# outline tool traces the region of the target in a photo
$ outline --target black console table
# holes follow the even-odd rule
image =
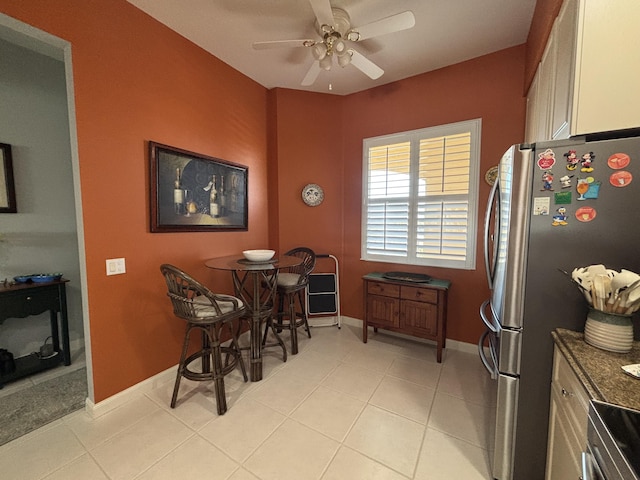
[[[21,283],[7,286],[0,284],[0,325],[8,318],[25,318],[29,316],[41,314],[46,311],[50,311],[51,334],[55,354],[47,358],[42,358],[36,354],[27,355],[15,359],[16,367],[15,371],[0,376],[0,385],[7,382],[56,366],[62,361],[66,365],[71,365],[69,338],[66,293],[65,285],[69,280],[62,279],[44,283]],[[60,326],[58,322],[58,314],[60,314]],[[62,339],[62,346],[59,344]]]

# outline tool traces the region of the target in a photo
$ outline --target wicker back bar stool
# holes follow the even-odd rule
[[[285,256],[294,256],[302,259],[302,263],[280,272],[277,278],[277,287],[278,309],[274,319],[278,330],[288,328],[290,333],[291,351],[294,355],[298,353],[298,345],[297,328],[303,325],[309,338],[311,338],[304,298],[304,293],[309,281],[309,275],[316,265],[316,254],[312,249],[305,247],[297,247],[286,252]]]
[[[175,409],[181,378],[183,377],[195,381],[213,381],[215,385],[217,413],[222,416],[227,410],[224,377],[239,365],[245,382],[247,381],[247,373],[238,343],[233,321],[245,314],[245,307],[243,301],[231,295],[216,294],[188,274],[173,265],[163,264],[160,268],[168,288],[168,295],[173,307],[174,315],[186,322],[186,330],[170,407]],[[201,332],[201,349],[188,356],[190,336],[195,329]],[[220,337],[223,329],[230,334],[230,342],[228,346],[222,346]],[[198,371],[194,362],[201,362]]]

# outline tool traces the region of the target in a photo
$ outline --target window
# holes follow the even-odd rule
[[[363,197],[362,255],[363,260],[466,269],[475,269],[476,230],[481,119],[366,139],[363,143],[364,168]]]

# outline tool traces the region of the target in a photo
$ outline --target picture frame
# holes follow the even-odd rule
[[[16,194],[15,189],[13,169],[12,160],[11,145],[3,143],[0,143],[0,213],[17,213]]]
[[[149,140],[150,182],[150,229],[152,233],[173,232],[191,232],[248,230],[248,167],[216,158],[155,142]]]

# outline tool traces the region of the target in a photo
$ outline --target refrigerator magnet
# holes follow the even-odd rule
[[[552,226],[565,226],[568,224],[567,219],[568,219],[567,212],[566,208],[562,207],[561,207],[556,210],[556,214],[553,215],[552,220],[553,218]]]
[[[609,167],[615,170],[626,168],[630,162],[630,158],[628,154],[622,153],[615,153],[609,157],[607,162]]]
[[[581,161],[582,169],[581,167],[581,172],[591,172],[595,169],[592,165],[593,161],[595,160],[595,156],[593,152],[589,152],[582,155]]]
[[[588,179],[586,178],[578,178],[577,180],[576,189],[579,194],[577,198],[578,202],[579,201],[587,200],[586,199],[584,195],[588,191],[589,187]]]
[[[565,191],[561,192],[558,192],[554,194],[555,204],[558,205],[567,204],[571,204],[572,202],[572,193],[569,191]]]
[[[591,221],[595,218],[597,213],[595,209],[591,207],[585,206],[586,207],[581,207],[577,209],[575,215],[576,219],[581,222],[586,223]]]
[[[580,160],[578,156],[577,155],[576,150],[571,150],[564,154],[566,158],[567,164],[566,166],[567,170],[572,171],[576,170],[577,167]]]
[[[630,184],[633,178],[631,173],[627,171],[618,171],[613,173],[612,173],[609,179],[610,184],[616,187],[620,188],[625,187]]]
[[[537,163],[538,167],[542,170],[548,170],[552,168],[555,163],[555,154],[552,149],[547,149],[538,155],[538,159]]]
[[[550,197],[535,197],[533,200],[533,215],[549,215],[550,207]]]
[[[586,199],[597,199],[599,195],[599,193],[601,182],[597,181],[596,181],[591,177],[587,178],[589,187],[587,191],[584,195],[585,200]],[[591,179],[590,183],[589,179]]]
[[[553,191],[553,182],[554,176],[552,172],[550,171],[545,171],[542,176],[543,189],[541,190],[546,191]]]
[[[561,187],[562,189],[571,188],[571,178],[575,177],[573,176],[575,175],[566,175],[560,178]]]

